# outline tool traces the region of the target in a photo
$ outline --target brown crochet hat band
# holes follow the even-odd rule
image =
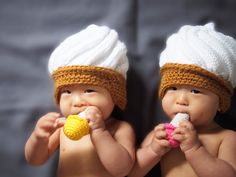
[[[127,101],[126,96],[126,85],[125,78],[119,73],[111,69],[101,67],[93,66],[64,66],[66,67],[61,67],[57,69],[57,70],[53,72],[52,77],[54,81],[54,95],[56,103],[58,104],[60,99],[60,91],[63,86],[73,85],[80,84],[89,84],[99,86],[104,88],[108,90],[114,102],[120,109],[124,110]]]
[[[224,112],[229,108],[230,104],[230,100],[233,93],[233,88],[230,82],[226,80],[221,77],[214,74],[196,65],[181,64],[171,63],[167,63],[160,69],[161,79],[162,77],[159,89],[159,97],[162,99],[165,93],[166,89],[167,89],[175,85],[189,85],[194,86],[212,91],[214,93],[219,96],[220,103],[219,104],[221,113],[222,112]]]

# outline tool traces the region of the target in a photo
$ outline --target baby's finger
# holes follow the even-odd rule
[[[184,127],[179,127],[175,128],[176,129],[172,132],[172,136],[174,134],[184,134],[186,132],[186,128]]]
[[[66,119],[63,117],[61,118],[56,119],[55,124],[54,122],[54,127],[57,128],[63,127],[66,122]]]
[[[193,130],[194,128],[194,127],[192,123],[188,121],[182,121],[181,123],[180,121],[179,127],[188,128],[186,129]]]
[[[60,114],[56,113],[49,113],[45,115],[38,121],[43,122],[48,121],[55,122],[55,120],[59,118]]]
[[[47,116],[54,117],[59,117],[61,115],[59,113],[55,112],[50,112],[46,114]]]
[[[43,128],[45,129],[40,128],[36,128],[34,132],[36,137],[36,138],[41,139],[48,139],[50,136],[52,132],[52,129],[50,128],[47,129]]]
[[[174,134],[172,137],[176,140],[180,142],[184,141],[186,138],[184,134]]]
[[[99,109],[97,107],[93,106],[88,106],[90,107],[86,108],[85,112],[86,116],[89,115],[93,115],[99,113],[101,113]]]
[[[96,112],[90,112],[87,114],[86,112],[86,116],[85,119],[90,123],[94,123],[100,120],[101,118],[102,120],[102,115],[100,113]]]
[[[167,133],[164,131],[159,131],[159,132],[154,134],[154,137],[158,139],[163,139],[167,137]]]
[[[166,130],[165,129],[165,124],[161,124],[157,125],[154,129],[154,131]]]
[[[160,143],[161,146],[166,147],[170,147],[170,144],[168,140],[161,140]]]
[[[55,120],[52,120],[48,119],[40,122],[40,127],[43,129],[50,129],[54,128],[54,126]]]

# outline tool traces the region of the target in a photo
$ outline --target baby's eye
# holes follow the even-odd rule
[[[202,92],[196,89],[192,89],[191,92],[191,93],[198,94]]]
[[[167,90],[175,90],[173,91],[177,90],[177,87],[171,87]]]
[[[86,93],[91,93],[96,91],[92,89],[91,89],[87,89],[83,92]]]
[[[63,90],[62,93],[67,94],[71,94],[71,91],[69,90]]]

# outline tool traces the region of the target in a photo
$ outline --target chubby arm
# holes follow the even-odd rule
[[[114,120],[106,120],[106,126],[100,111],[95,107],[90,107],[86,112],[86,117],[89,121],[91,139],[93,144],[102,163],[108,172],[113,176],[117,177],[126,176],[131,169],[133,165],[135,158],[135,138],[133,130],[131,126],[127,122]]]
[[[128,176],[131,177],[142,177],[146,175],[160,160],[163,155],[170,150],[170,145],[168,141],[167,139],[166,141],[167,135],[165,129],[164,124],[159,124],[161,125],[156,126],[154,130],[148,134],[141,145],[141,147],[137,150],[136,155],[136,161],[133,167],[133,168]]]
[[[133,165],[135,158],[135,140],[134,133],[131,127],[128,123],[123,122],[118,124],[118,129],[113,137],[107,129],[101,130],[98,129],[93,131],[91,135],[93,144],[97,150],[98,155],[104,166],[107,170],[108,172],[114,176],[126,176],[131,169]]]
[[[33,165],[40,165],[46,162],[58,146],[59,142],[59,128],[63,126],[64,125],[63,121],[60,121],[59,117],[59,113],[52,112],[47,114],[40,118],[36,124],[35,128],[26,143],[25,148],[25,157],[28,162],[29,163]]]
[[[218,155],[218,157],[215,157],[208,152],[206,148],[202,145],[198,139],[196,131],[193,126],[190,122],[184,122],[181,127],[177,132],[185,136],[180,135],[176,136],[176,139],[181,142],[180,145],[181,150],[183,151],[187,160],[192,167],[196,174],[200,177],[222,177],[222,173],[224,177],[235,177],[236,173],[235,168],[236,170],[236,133],[232,131],[228,131],[225,134],[224,139],[220,145]]]

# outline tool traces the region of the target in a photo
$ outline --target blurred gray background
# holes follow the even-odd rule
[[[6,0],[0,0],[0,142],[0,177],[55,177],[57,162],[57,153],[44,166],[34,167],[27,164],[24,157],[24,146],[27,139],[33,129],[38,118],[49,111],[55,111],[52,94],[52,84],[47,69],[47,63],[51,52],[64,38],[78,31],[92,23],[99,25],[107,25],[117,30],[121,39],[127,45],[130,64],[128,75],[128,104],[125,113],[126,119],[131,122],[136,132],[138,145],[145,135],[158,123],[166,120],[157,97],[157,90],[159,82],[159,76],[158,59],[160,52],[164,47],[166,38],[185,24],[204,24],[211,21],[216,23],[216,29],[236,38],[236,0],[230,0],[39,0],[20,0],[16,1]],[[231,109],[225,114],[219,116],[217,120],[223,127],[236,130],[236,96],[233,96]],[[147,175],[158,177],[158,165]]]

